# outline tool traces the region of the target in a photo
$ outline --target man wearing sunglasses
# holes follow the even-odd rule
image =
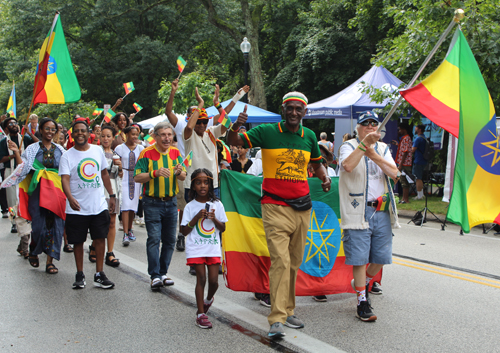
[[[392,262],[392,228],[400,228],[397,218],[397,213],[390,178],[397,179],[400,174],[393,159],[388,145],[379,141],[381,135],[377,130],[379,123],[378,117],[373,111],[363,111],[358,117],[356,129],[357,137],[344,142],[340,148],[339,196],[342,222],[340,227],[344,230],[343,243],[346,259],[345,264],[353,266],[353,279],[351,283],[357,294],[358,303],[356,316],[363,321],[373,321],[377,319],[372,310],[368,296],[370,281],[377,275],[384,265]]]
[[[19,132],[19,126],[17,120],[12,117],[7,117],[2,123],[2,127],[6,134],[6,138],[0,141],[0,163],[4,163],[5,167],[5,178],[11,175],[17,166],[18,161],[25,148],[34,142],[38,142],[38,138],[34,136],[30,130],[27,131],[28,136],[22,137]],[[17,205],[18,203],[15,185],[6,189],[7,203],[9,208]],[[29,235],[21,235],[20,243],[18,248],[18,252],[23,255],[28,253],[28,247]],[[12,219],[12,224],[11,233],[16,233],[18,232],[16,223]],[[19,152],[14,152],[10,149],[13,145],[18,146]],[[19,159],[15,157],[19,154]]]

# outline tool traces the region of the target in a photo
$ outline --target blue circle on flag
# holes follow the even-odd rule
[[[500,138],[497,131],[496,124],[496,119],[494,116],[479,132],[474,141],[473,151],[474,157],[479,166],[487,172],[496,175],[500,175]]]
[[[341,245],[341,231],[338,217],[331,207],[324,203],[319,201],[312,201],[313,206],[311,211],[310,224],[307,236],[303,259],[300,269],[308,275],[316,277],[324,277],[329,274],[333,267]]]
[[[55,60],[51,55],[49,58],[47,69],[47,75],[53,74],[56,73],[57,69],[57,64]]]

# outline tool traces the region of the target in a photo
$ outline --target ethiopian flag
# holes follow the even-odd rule
[[[63,191],[62,186],[61,178],[58,174],[58,169],[45,168],[42,163],[35,159],[33,166],[35,170],[33,174],[28,174],[26,178],[19,184],[19,206],[18,210],[19,216],[28,220],[32,219],[28,211],[28,204],[29,198],[38,186],[40,186],[40,197],[39,206],[51,211],[63,220],[66,218],[66,197]]]
[[[116,113],[110,109],[109,108],[104,117],[104,120],[108,123],[110,122],[112,118],[116,115]]]
[[[126,82],[128,83],[123,83],[124,88],[126,95],[127,95],[133,91],[135,90],[135,88],[133,84],[133,82]]]
[[[146,141],[151,145],[155,142],[154,138],[148,134],[148,135],[145,136],[144,139]]]
[[[44,42],[40,51],[35,80],[33,106],[38,103],[53,104],[61,104],[77,102],[81,97],[81,92],[79,84],[73,68],[65,38],[59,14],[58,12],[55,17],[51,28]]]
[[[260,197],[262,178],[226,170],[221,170],[221,199],[224,205],[228,221],[222,239],[225,275],[228,288],[238,291],[269,293],[269,276],[270,259],[261,216]],[[341,238],[339,197],[338,190],[338,178],[332,178],[332,186],[329,192],[323,192],[320,179],[315,178],[308,179],[313,206],[302,264],[299,269],[296,285],[296,295],[301,296],[323,295],[350,292],[354,292],[350,284],[352,278],[352,266],[345,265],[345,257]],[[373,280],[380,281],[381,273]]]
[[[180,55],[177,60],[178,69],[180,72],[184,72],[183,71],[186,65],[186,62]]]
[[[11,92],[11,94],[9,98],[6,112],[12,117],[17,118],[16,115],[16,102],[15,87],[15,83],[13,83],[13,88]]]
[[[96,108],[93,113],[94,116],[99,115],[103,112],[103,108]]]
[[[457,29],[453,38],[446,60],[451,72],[453,69],[456,80],[443,82],[443,87],[457,95],[458,99],[456,103],[459,108],[459,138],[454,178],[453,190],[447,215],[449,221],[459,224],[465,232],[469,232],[471,227],[484,223],[500,223],[500,140],[496,125],[496,116],[493,103],[483,78],[473,54],[466,40],[461,31]]]
[[[228,115],[227,115],[225,110],[223,109],[222,113],[220,115],[218,122],[221,123],[224,127],[229,128],[231,125],[231,121]]]
[[[133,106],[137,113],[143,109],[143,107],[136,103],[133,103]]]

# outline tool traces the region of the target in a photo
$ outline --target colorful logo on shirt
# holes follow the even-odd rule
[[[211,229],[210,229],[204,225],[204,222],[208,220],[206,219],[199,219],[196,225],[196,229],[199,235],[204,238],[211,238],[212,234],[215,232],[215,228],[213,225]]]
[[[97,161],[91,158],[85,158],[79,163],[78,168],[78,175],[80,179],[86,182],[94,182],[94,180],[97,176],[100,169],[98,164]],[[99,182],[99,180],[95,181]]]

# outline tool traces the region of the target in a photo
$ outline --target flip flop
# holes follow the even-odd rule
[[[49,274],[57,274],[58,272],[58,270],[56,266],[52,263],[48,264],[46,264],[46,268],[45,272]]]

